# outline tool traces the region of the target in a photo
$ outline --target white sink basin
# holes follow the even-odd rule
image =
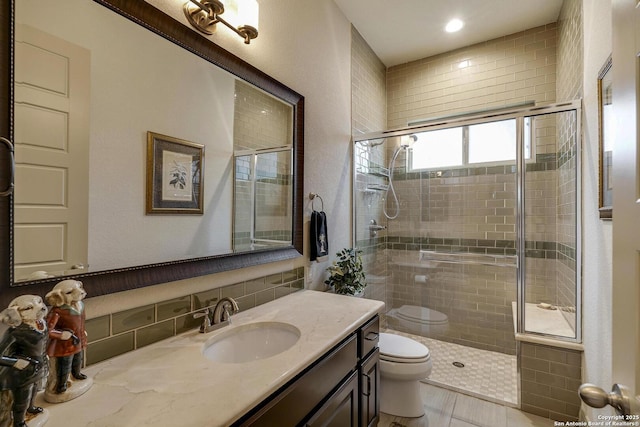
[[[294,345],[300,339],[300,332],[298,328],[287,323],[275,322],[256,322],[232,328],[217,335],[204,344],[203,353],[207,359],[222,363],[243,363],[270,357],[285,351]]]

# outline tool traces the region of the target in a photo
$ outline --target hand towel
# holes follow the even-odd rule
[[[310,260],[313,261],[315,260],[319,262],[324,261],[328,258],[328,236],[327,231],[328,231],[326,215],[324,211],[316,211],[314,210],[311,215],[310,228]]]

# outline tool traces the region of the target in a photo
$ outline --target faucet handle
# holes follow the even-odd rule
[[[203,322],[200,327],[200,332],[204,333],[204,332],[208,331],[206,330],[211,327],[212,323],[211,322],[211,309],[208,307],[201,312],[193,314],[193,319],[197,318],[204,317]]]

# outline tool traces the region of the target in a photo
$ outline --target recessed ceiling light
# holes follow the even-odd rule
[[[460,19],[453,19],[445,26],[445,31],[452,33],[452,32],[456,32],[463,28],[464,24]]]

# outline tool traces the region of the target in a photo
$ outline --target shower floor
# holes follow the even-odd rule
[[[490,401],[508,406],[518,407],[517,364],[516,356],[474,348],[388,329],[387,332],[409,337],[427,346],[430,352],[433,365],[431,376],[423,381],[424,382]],[[462,363],[465,367],[457,367],[453,365],[454,361]]]

